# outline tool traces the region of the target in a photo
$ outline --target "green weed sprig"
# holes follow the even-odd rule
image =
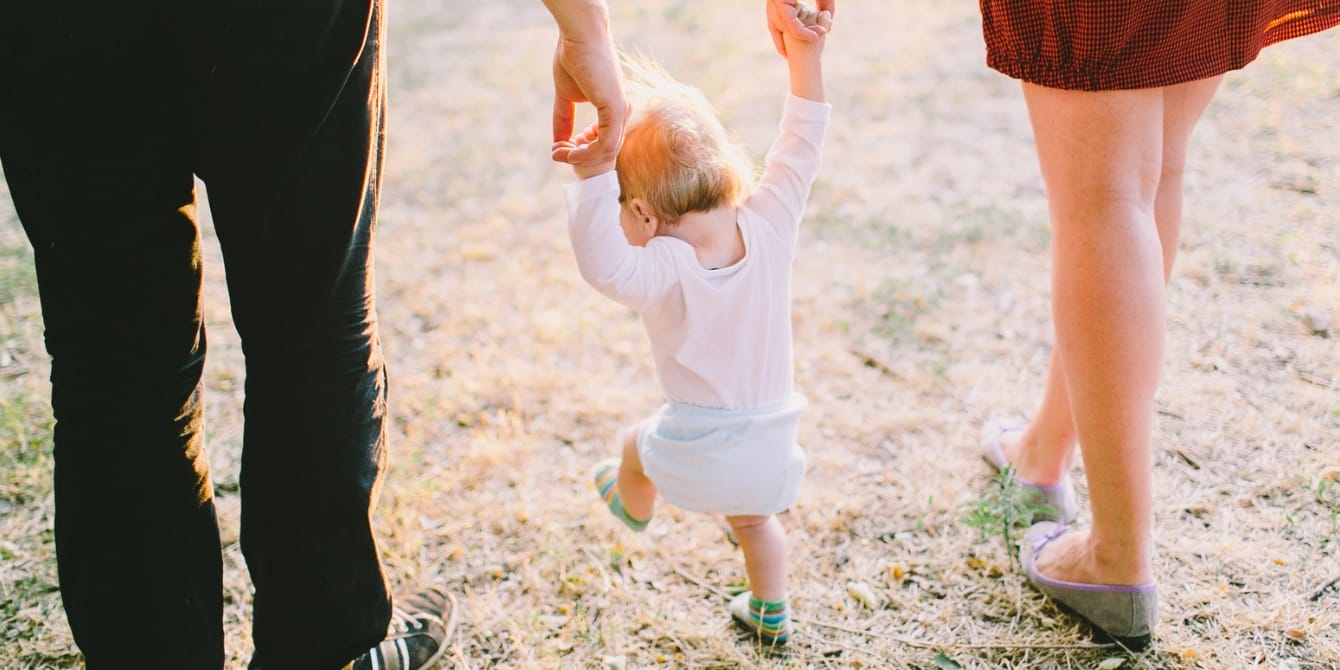
[[[1038,490],[1018,485],[1013,467],[1007,467],[998,472],[980,498],[964,505],[964,513],[960,520],[965,525],[979,530],[984,540],[995,534],[1002,539],[1007,553],[1013,561],[1017,561],[1017,553],[1014,548],[1013,528],[1017,526],[1028,527],[1040,515],[1056,516],[1057,510],[1051,506],[1037,501],[1040,497]]]

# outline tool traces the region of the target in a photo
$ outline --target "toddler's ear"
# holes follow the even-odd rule
[[[648,203],[640,198],[633,198],[630,204],[633,214],[636,216],[638,225],[642,227],[649,236],[654,234],[660,227],[661,221],[661,217],[650,207]]]
[[[630,205],[632,211],[637,218],[640,224],[654,218],[654,214],[645,201],[640,198],[633,198]]]

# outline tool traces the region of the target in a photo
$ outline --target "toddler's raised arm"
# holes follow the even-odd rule
[[[821,56],[827,37],[827,32],[832,24],[831,14],[826,11],[819,11],[802,4],[795,8],[797,19],[805,26],[818,28],[822,30],[815,39],[809,40],[789,34],[783,35],[790,78],[790,90],[793,95],[817,102],[826,102],[821,63]]]
[[[817,40],[807,41],[788,35],[784,36],[790,81],[790,93],[785,104],[778,137],[766,155],[764,172],[757,187],[747,205],[780,230],[793,242],[813,182],[820,166],[820,149],[828,121],[830,108],[826,101],[820,58],[827,35],[821,33]],[[796,10],[799,18],[824,29],[831,24],[831,15],[802,7]]]

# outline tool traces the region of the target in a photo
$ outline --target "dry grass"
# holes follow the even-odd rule
[[[1090,645],[1086,631],[1026,588],[1001,543],[960,525],[957,512],[989,479],[974,450],[976,428],[989,414],[1032,410],[1049,350],[1046,209],[1018,85],[985,69],[974,4],[919,1],[844,5],[826,60],[835,119],[804,233],[796,280],[797,379],[813,403],[802,428],[812,467],[800,502],[782,518],[790,533],[799,638],[784,656],[764,656],[728,629],[721,592],[745,577],[740,561],[713,519],[664,506],[650,532],[633,537],[604,513],[587,483],[589,465],[610,452],[614,430],[658,405],[657,388],[638,321],[581,284],[566,244],[560,187],[571,176],[547,162],[550,23],[539,2],[433,3],[406,1],[391,6],[392,145],[377,254],[383,335],[392,366],[393,456],[377,518],[390,578],[402,589],[435,579],[459,593],[465,619],[450,654],[460,667],[594,667],[621,656],[629,667],[928,667],[939,653],[967,668],[1089,667],[1118,656],[1127,668],[1332,668],[1340,666],[1340,591],[1316,589],[1340,575],[1340,361],[1334,339],[1312,335],[1300,323],[1301,308],[1316,304],[1340,313],[1340,31],[1274,47],[1245,72],[1231,73],[1193,141],[1182,252],[1169,294],[1170,336],[1156,427],[1157,565],[1165,608],[1154,651],[1138,657]],[[0,234],[0,667],[79,668],[57,592],[52,545],[47,371],[29,255],[12,213],[4,209]],[[671,71],[705,89],[731,126],[760,156],[772,134],[785,79],[753,3],[646,2],[612,3],[621,40],[658,56]],[[216,244],[207,230],[210,342],[208,432],[224,530],[230,668],[242,668],[249,653],[249,585],[237,542],[242,362],[228,317]],[[883,603],[864,609],[845,590],[848,581],[865,582]]]

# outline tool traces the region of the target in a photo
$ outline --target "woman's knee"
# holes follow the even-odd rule
[[[1161,167],[1159,182],[1159,189],[1176,188],[1180,190],[1186,167],[1186,157],[1184,153],[1171,155],[1165,153]]]

